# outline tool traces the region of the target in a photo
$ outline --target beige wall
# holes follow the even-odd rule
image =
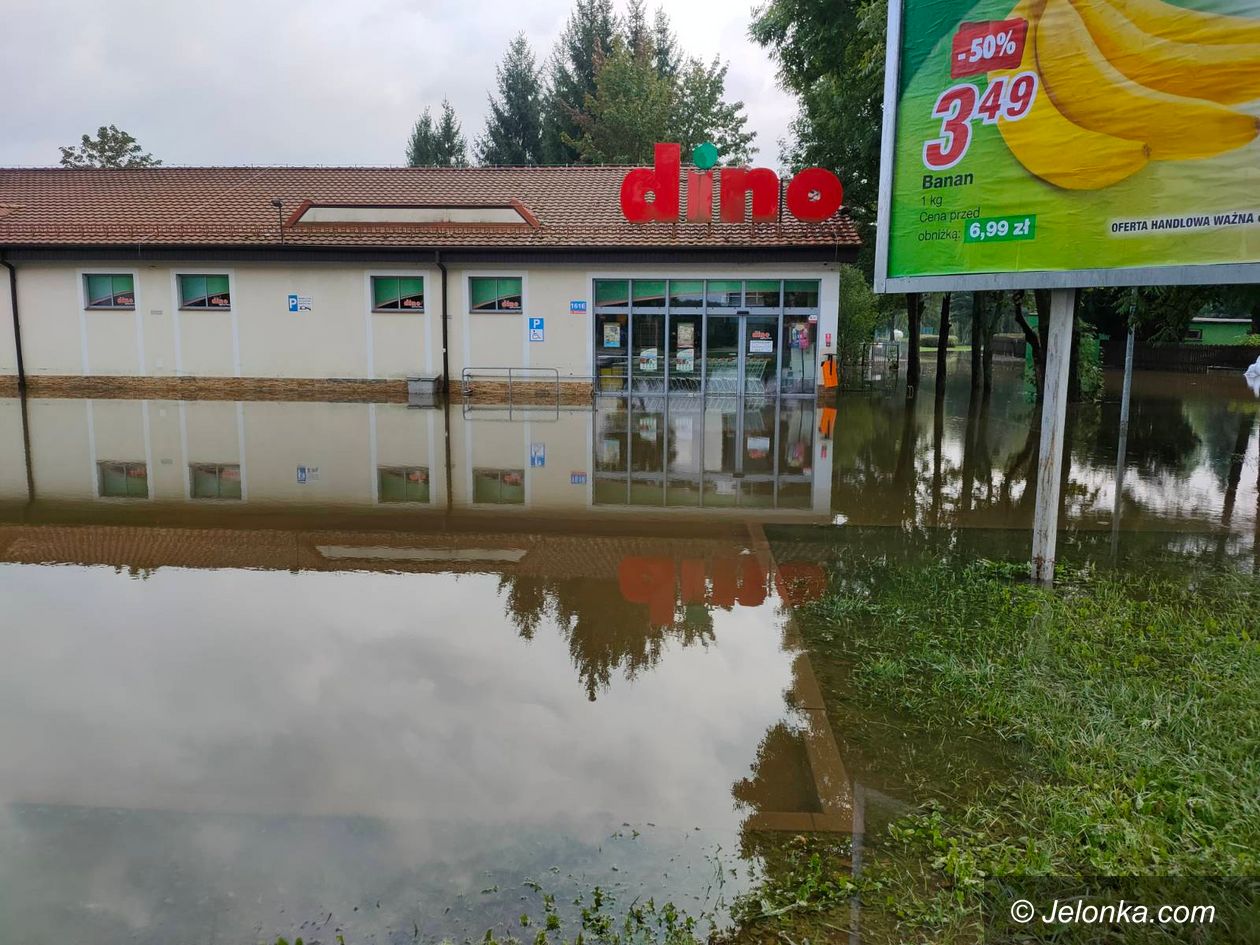
[[[440,360],[436,318],[429,314],[371,312],[370,279],[371,274],[423,274],[429,308],[436,304],[436,273],[424,268],[315,266],[301,268],[251,263],[213,266],[191,261],[186,264],[140,266],[109,262],[86,265],[22,264],[19,270],[19,293],[27,371],[33,375],[222,376],[316,378],[397,378],[426,373]],[[84,311],[82,280],[85,272],[131,273],[135,278],[136,312]],[[232,311],[179,311],[176,274],[227,273],[232,297]],[[288,311],[288,294],[311,297],[312,310],[294,314]],[[0,354],[0,370],[15,371]]]
[[[9,271],[0,266],[0,375],[16,375],[17,371],[16,347],[13,329]]]
[[[121,260],[112,264],[19,264],[19,291],[26,365],[29,375],[222,376],[290,378],[398,378],[441,371],[440,273],[435,269],[391,266],[308,265],[301,267],[259,263],[209,264],[194,260],[175,264],[139,265]],[[839,277],[833,264],[759,266],[696,266],[588,267],[555,266],[450,268],[450,369],[454,380],[467,368],[527,367],[556,369],[561,377],[588,377],[592,371],[592,281],[597,278],[820,278],[821,284],[819,337],[835,332]],[[426,313],[371,313],[370,275],[412,274],[425,276]],[[524,311],[510,314],[469,313],[469,277],[475,275],[519,275],[523,278]],[[135,278],[137,303],[135,312],[84,311],[82,281],[85,272],[130,272]],[[231,312],[178,311],[177,273],[228,273],[232,296]],[[0,373],[16,373],[7,292],[0,292]],[[292,293],[312,298],[311,312],[289,313],[286,299]],[[527,318],[544,317],[544,341],[528,341]],[[569,315],[571,300],[587,301],[588,315]]]

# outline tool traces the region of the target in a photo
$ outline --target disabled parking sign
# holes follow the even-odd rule
[[[544,342],[544,317],[530,317],[528,320],[529,342]]]

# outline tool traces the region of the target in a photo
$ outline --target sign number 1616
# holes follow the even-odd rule
[[[963,83],[949,87],[939,95],[931,115],[942,120],[940,137],[925,141],[922,156],[925,167],[935,170],[943,170],[953,167],[965,157],[972,140],[971,122],[979,117],[984,124],[994,124],[1001,118],[1008,121],[1018,120],[1028,113],[1035,99],[1038,88],[1038,78],[1035,72],[1022,72],[1011,78],[999,77],[990,81],[983,94],[975,84]]]

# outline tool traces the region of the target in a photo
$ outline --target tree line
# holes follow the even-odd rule
[[[643,0],[630,0],[624,17],[616,14],[611,0],[577,0],[547,61],[539,66],[529,40],[522,32],[511,41],[497,69],[485,127],[470,147],[452,105],[443,100],[437,115],[427,107],[414,124],[405,155],[409,166],[464,166],[473,161],[481,165],[650,164],[655,141],[679,141],[685,152],[706,141],[715,143],[725,164],[747,163],[755,133],[749,131],[743,103],[726,101],[725,81],[728,67],[718,57],[709,62],[683,52],[663,7],[649,20]]]

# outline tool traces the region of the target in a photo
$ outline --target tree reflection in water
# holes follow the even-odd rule
[[[615,579],[581,578],[558,580],[518,575],[504,575],[498,583],[510,616],[521,638],[531,640],[544,620],[552,620],[566,640],[570,655],[588,699],[594,702],[600,692],[608,689],[618,671],[628,682],[656,666],[670,641],[682,646],[707,645],[714,640],[712,617],[704,603],[685,603],[669,622],[654,621],[648,604],[625,600]]]
[[[940,396],[908,403],[895,391],[842,395],[834,433],[833,509],[851,524],[887,525],[908,529],[924,527],[1030,528],[1033,513],[1040,432],[1039,412],[1020,362],[1008,360],[994,364],[994,394],[989,398],[972,391],[964,365],[955,364]],[[1238,527],[1236,504],[1248,456],[1253,455],[1255,403],[1238,379],[1140,372],[1135,381],[1127,443],[1121,517],[1137,528],[1150,519],[1174,520],[1189,516],[1226,528]],[[1069,528],[1111,522],[1119,436],[1119,375],[1112,371],[1102,401],[1068,405],[1061,518]],[[1204,491],[1204,472],[1216,480],[1217,488]]]

